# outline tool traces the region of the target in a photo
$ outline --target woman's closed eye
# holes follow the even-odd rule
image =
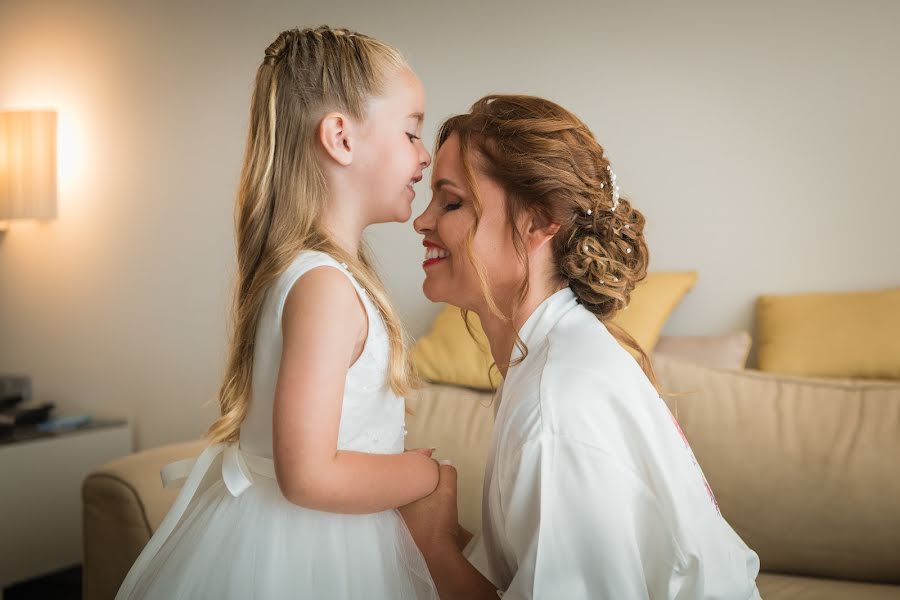
[[[444,204],[444,210],[448,212],[451,211],[456,210],[460,208],[462,204],[462,202],[458,200],[450,201]]]

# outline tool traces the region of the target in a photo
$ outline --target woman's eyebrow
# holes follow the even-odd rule
[[[451,180],[446,178],[442,178],[438,180],[432,186],[435,191],[439,191],[442,187],[446,185],[450,185],[457,188],[462,189],[461,187]]]

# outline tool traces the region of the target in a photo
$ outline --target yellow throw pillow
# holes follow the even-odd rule
[[[470,312],[469,317],[477,342],[469,335],[457,307],[446,305],[437,316],[430,332],[418,340],[411,354],[413,366],[420,376],[428,381],[479,389],[495,389],[502,379],[496,369],[488,370],[493,361],[486,337],[481,329],[477,314]],[[629,307],[618,314],[613,321],[631,334],[647,353],[652,351],[670,314],[696,281],[696,272],[658,272],[649,274],[644,281],[637,285],[631,296]]]
[[[495,389],[502,379],[496,368],[489,371],[493,361],[487,339],[480,325],[480,320],[474,312],[469,311],[468,316],[475,339],[468,333],[459,308],[448,304],[442,309],[433,322],[431,331],[423,337],[419,338],[411,352],[411,359],[414,369],[420,377],[428,381],[484,390]]]
[[[631,295],[630,301],[626,309],[622,310],[612,319],[613,323],[620,326],[635,339],[644,351],[649,354],[655,347],[665,323],[675,308],[696,282],[697,273],[692,271],[685,272],[661,272],[649,273],[645,279],[636,286]]]
[[[806,376],[861,378],[900,379],[900,288],[883,291],[847,293],[827,293],[768,296],[758,298],[756,309],[759,370]]]

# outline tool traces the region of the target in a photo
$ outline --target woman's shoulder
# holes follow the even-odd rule
[[[655,405],[658,395],[637,362],[596,317],[583,308],[559,323],[548,335],[546,357],[541,378],[541,403],[547,419],[557,432],[578,437],[583,434],[592,440],[596,439],[599,429],[614,428],[620,431],[635,422],[636,413]]]
[[[603,379],[630,371],[632,366],[640,368],[629,353],[624,349],[601,321],[583,306],[579,305],[562,317],[550,331],[547,337],[547,354],[546,369],[581,370],[586,374]]]

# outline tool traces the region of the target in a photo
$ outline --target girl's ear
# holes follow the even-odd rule
[[[320,122],[318,130],[318,139],[325,153],[342,166],[349,166],[353,159],[353,149],[350,138],[352,126],[350,121],[345,115],[335,112],[330,112],[325,115]]]

